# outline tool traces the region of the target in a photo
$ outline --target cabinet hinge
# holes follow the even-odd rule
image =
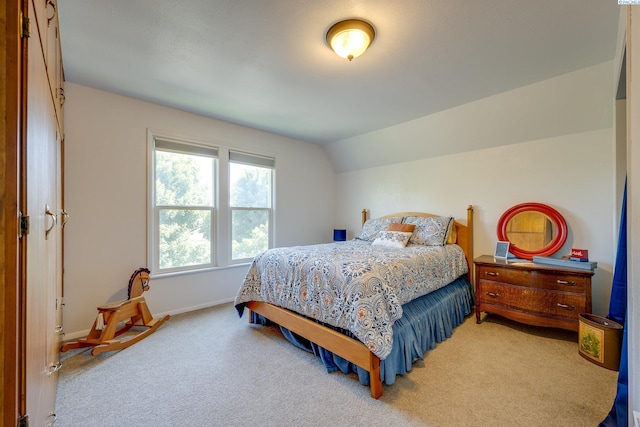
[[[20,36],[21,38],[28,37],[30,37],[30,20],[29,18],[24,16],[21,10],[19,14]]]
[[[22,238],[24,235],[28,235],[30,231],[30,217],[28,216],[23,216],[21,212],[19,214],[19,222],[20,220],[19,229],[19,238]]]
[[[24,415],[26,416],[21,416],[18,420],[17,426],[20,427],[28,427],[29,425],[29,419],[28,415]]]

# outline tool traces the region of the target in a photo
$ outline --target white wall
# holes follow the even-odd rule
[[[335,175],[321,147],[232,124],[69,83],[65,84],[65,208],[71,215],[65,230],[64,271],[64,327],[67,339],[85,335],[97,314],[96,306],[125,298],[129,276],[136,268],[147,265],[146,239],[147,179],[147,129],[240,149],[271,153],[276,156],[276,245],[283,246],[331,241],[334,224]],[[182,312],[232,300],[248,268],[244,265],[212,271],[164,278],[152,278],[150,291],[144,296],[154,314]]]
[[[612,226],[611,161],[610,129],[590,132],[423,160],[346,173],[338,174],[337,222],[347,224],[349,239],[360,231],[360,211],[366,207],[373,218],[394,212],[405,211],[422,211],[451,216],[466,223],[466,207],[470,204],[474,206],[474,255],[492,254],[495,246],[497,221],[504,211],[515,204],[532,201],[545,203],[559,211],[568,223],[569,235],[561,254],[568,253],[571,247],[588,248],[591,260],[599,262],[592,286],[594,314],[607,315],[613,266],[612,245]],[[570,184],[573,179],[580,184]]]
[[[517,143],[428,158],[420,158],[402,163],[344,172],[337,175],[337,223],[345,223],[351,238],[360,230],[360,210],[369,208],[371,217],[402,211],[423,211],[453,216],[466,222],[466,205],[474,205],[474,255],[492,254],[495,245],[497,220],[508,207],[521,202],[539,202],[548,204],[564,215],[569,227],[568,241],[557,255],[568,253],[571,247],[588,248],[591,260],[598,262],[592,288],[594,314],[607,315],[615,254],[613,174],[614,165],[612,116],[613,94],[612,88],[613,66],[609,63],[571,74],[583,84],[578,88],[572,83],[571,93],[589,92],[594,84],[600,94],[585,104],[586,95],[567,99],[557,99],[566,75],[455,108],[446,112],[447,117],[454,116],[461,130],[438,132],[438,142],[445,147],[453,139],[463,137],[478,140],[469,142],[481,147],[492,146],[494,138],[503,141],[513,138]],[[421,153],[420,141],[433,137],[433,126],[443,129],[438,120],[443,112],[408,123],[409,132],[400,125],[392,127],[398,138],[388,128],[372,135],[370,150],[375,152],[394,149],[412,152],[412,146],[401,141],[403,134],[412,133],[416,153]],[[599,117],[600,129],[593,130],[593,123],[585,123],[581,132],[553,134],[562,128],[554,118],[546,129],[538,116],[529,116],[522,111],[542,111],[546,106],[556,111],[555,102],[561,103],[571,116]],[[332,144],[329,148],[333,157],[349,158],[353,146],[341,151],[342,144]],[[553,136],[521,141],[525,129],[534,129],[534,125],[540,127],[534,133]],[[492,126],[478,122],[477,117],[487,117]],[[578,121],[574,120],[571,128],[578,126]]]
[[[628,268],[627,277],[628,294],[627,321],[626,321],[628,341],[628,392],[629,426],[640,410],[640,311],[633,307],[640,307],[640,229],[638,221],[640,214],[640,173],[637,169],[640,164],[640,151],[639,147],[640,135],[640,9],[636,6],[627,6],[625,9],[627,21],[626,31],[627,67],[627,129],[628,133],[627,150],[628,183],[627,206],[627,243],[628,251],[627,258]]]

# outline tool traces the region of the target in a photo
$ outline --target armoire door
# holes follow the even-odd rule
[[[43,426],[52,424],[55,420],[55,399],[57,372],[59,367],[58,352],[54,351],[56,319],[57,258],[59,231],[57,224],[57,215],[59,211],[57,189],[58,182],[55,109],[46,69],[44,56],[37,26],[31,25],[31,35],[27,38],[26,97],[24,119],[26,123],[24,158],[25,180],[23,184],[25,197],[21,211],[30,218],[30,230],[23,238],[26,251],[24,262],[25,277],[24,336],[24,404],[23,413],[28,416],[30,426]],[[28,16],[34,17],[33,2],[29,1]]]
[[[20,159],[23,125],[21,116],[22,86],[23,43],[19,37],[21,25],[19,17],[23,7],[22,1],[8,0],[0,3],[0,21],[3,29],[0,33],[0,45],[4,46],[0,54],[0,112],[2,119],[0,142],[0,158],[2,162],[0,169],[0,245],[3,254],[0,258],[0,321],[0,369],[2,373],[2,386],[0,386],[0,426],[14,426],[20,415],[21,365],[22,361],[21,344],[22,323],[20,319],[22,295],[20,262],[21,246],[19,237],[20,229],[18,214],[20,208],[19,185],[21,172]]]

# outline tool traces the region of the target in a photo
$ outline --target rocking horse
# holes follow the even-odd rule
[[[93,347],[91,354],[96,355],[103,352],[124,349],[141,340],[152,333],[165,321],[171,316],[167,315],[159,319],[153,319],[142,293],[149,289],[149,275],[150,271],[146,268],[139,268],[131,276],[128,286],[128,299],[118,302],[98,307],[98,315],[87,338],[67,343],[62,346],[61,352],[65,352],[71,349]],[[115,339],[130,330],[134,326],[140,326],[148,328],[126,340]],[[117,329],[122,322],[126,322],[121,328]]]

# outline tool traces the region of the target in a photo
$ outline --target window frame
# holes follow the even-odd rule
[[[242,149],[232,148],[206,141],[158,131],[148,128],[147,133],[147,225],[146,256],[148,264],[154,277],[172,276],[235,267],[249,263],[253,258],[247,258],[232,260],[232,227],[230,199],[230,153],[234,152],[255,158],[266,159],[272,163],[269,225],[268,230],[268,247],[272,248],[275,244],[275,225],[276,158],[275,154],[263,152],[253,149]],[[176,268],[159,270],[159,213],[155,205],[155,143],[156,139],[168,142],[172,144],[198,147],[208,150],[217,150],[217,159],[214,163],[213,178],[213,190],[214,194],[212,220],[212,263],[204,265],[200,264]],[[263,166],[261,163],[253,166]],[[255,210],[260,208],[250,208]]]
[[[228,168],[230,176],[230,163],[242,164],[250,166],[266,168],[271,169],[271,182],[269,208],[259,207],[236,207],[231,205],[231,183],[229,178],[228,190],[229,190],[228,204],[229,220],[228,233],[229,237],[228,250],[228,255],[229,265],[243,264],[251,261],[254,257],[246,258],[233,259],[233,241],[232,237],[233,219],[233,211],[268,211],[268,236],[267,249],[274,247],[274,223],[275,199],[274,195],[275,191],[275,186],[276,164],[274,156],[261,155],[233,149],[229,149]]]
[[[197,271],[217,267],[217,235],[218,199],[219,149],[211,145],[196,141],[149,132],[149,171],[148,175],[149,187],[148,207],[150,215],[148,215],[149,225],[147,248],[147,259],[152,271],[159,275],[167,275],[171,274]],[[214,159],[212,167],[212,198],[210,206],[200,205],[156,205],[156,151],[179,153],[177,154],[195,155]],[[177,210],[194,211],[201,210],[210,212],[211,218],[210,262],[202,264],[196,264],[160,269],[160,212],[164,210]]]

